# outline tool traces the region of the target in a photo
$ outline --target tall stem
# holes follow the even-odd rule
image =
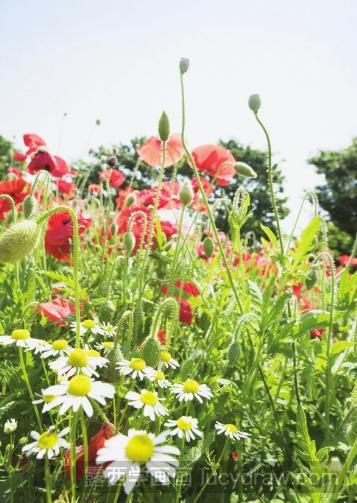
[[[19,357],[20,365],[25,382],[32,402],[32,404],[35,399],[30,382],[27,372],[26,367],[24,360],[22,348],[20,347],[18,348],[19,352]],[[42,423],[40,415],[38,410],[36,404],[33,404],[34,410],[36,417],[38,425],[39,425],[40,431],[42,431]]]
[[[231,287],[240,312],[243,313],[243,307],[236,288],[233,279],[225,254],[223,247],[221,243],[212,213],[201,181],[197,167],[189,150],[186,145],[184,136],[185,132],[185,99],[184,92],[183,73],[180,74],[181,91],[182,113],[182,120],[181,139],[183,147],[192,167],[204,204],[206,208],[209,219],[220,253],[227,275]]]

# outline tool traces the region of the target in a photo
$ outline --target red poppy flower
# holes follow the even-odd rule
[[[129,195],[131,195],[132,193],[133,197],[135,197],[134,192],[135,192],[133,188],[128,187],[124,189],[120,189],[118,192],[118,196],[115,201],[119,209],[123,209],[125,205],[127,199]]]
[[[74,198],[75,194],[75,190],[76,186],[73,182],[72,175],[68,174],[66,175],[65,175],[61,178],[57,178],[55,181],[57,187],[60,193],[64,195],[69,199],[70,199]]]
[[[20,152],[14,152],[14,159],[17,161],[21,162],[25,162],[27,158],[27,155]]]
[[[28,148],[26,155],[29,155],[34,152],[38,149],[38,147],[45,146],[46,146],[46,144],[44,140],[39,136],[35,134],[29,134],[29,133],[23,135],[23,139],[24,143]]]
[[[102,191],[103,190],[101,185],[97,184],[90,184],[88,187],[88,192],[92,194],[100,194]]]
[[[357,258],[351,258],[350,256],[346,255],[342,255],[338,257],[339,262],[342,267],[346,267],[350,260],[351,259],[350,265],[350,267],[356,266],[357,264]]]
[[[158,137],[151,136],[137,151],[141,160],[153,167],[159,168],[161,166],[163,153],[162,141]],[[180,134],[172,134],[166,143],[166,152],[165,167],[171,166],[180,160],[184,154],[184,150],[182,144]]]
[[[203,189],[206,195],[207,196],[211,195],[214,191],[214,186],[205,178],[201,176],[200,175],[200,180],[203,187]],[[199,190],[198,184],[196,179],[192,179],[191,181],[194,192],[198,194]]]
[[[165,345],[166,344],[167,336],[166,331],[164,329],[160,329],[157,334],[157,337],[161,345]]]
[[[169,238],[174,235],[178,233],[178,229],[176,225],[173,223],[169,221],[161,221],[160,219],[160,223],[162,231],[165,234],[166,238]]]
[[[121,171],[114,169],[107,169],[100,174],[100,178],[103,180],[107,180],[113,188],[117,188],[124,184],[125,180],[125,176],[124,175]]]
[[[325,331],[325,329],[313,329],[310,331],[310,335],[312,339],[317,339],[321,340],[323,335]]]
[[[8,195],[11,196],[15,203],[16,204],[21,203],[24,199],[28,193],[28,187],[25,181],[21,178],[17,179],[0,181],[0,194]],[[11,208],[10,202],[4,199],[0,199],[0,220],[3,220],[5,218],[6,214]]]
[[[70,169],[67,163],[61,158],[57,156],[54,156],[41,146],[34,155],[31,160],[27,167],[28,172],[35,175],[38,171],[43,170],[49,171],[54,177],[61,177],[65,175],[70,173]]]
[[[73,314],[75,311],[75,307],[73,303],[63,298],[56,297],[51,300],[52,301],[41,303],[39,307],[39,311],[48,319],[58,325],[64,328],[66,318]]]
[[[188,295],[196,297],[200,295],[200,293],[196,286],[191,282],[190,282],[178,280],[175,283],[175,285],[178,290],[182,290],[184,292]]]
[[[48,253],[58,259],[63,261],[67,261],[70,259],[71,251],[71,242],[73,238],[73,227],[70,215],[67,211],[60,211],[62,212],[55,213],[49,218],[45,238],[45,248]],[[79,233],[82,234],[91,224],[91,220],[83,215],[78,217]]]
[[[190,304],[187,300],[183,299],[180,299],[179,304],[180,309],[179,312],[179,320],[183,323],[188,325],[192,325],[193,317],[193,312],[192,308]]]
[[[95,463],[98,450],[104,447],[105,441],[110,438],[116,433],[114,425],[110,423],[103,424],[99,431],[90,439],[88,446],[88,463]],[[84,475],[84,451],[83,446],[76,447],[76,480],[81,480]],[[65,474],[66,478],[70,477],[71,458],[70,454],[70,450],[65,450]],[[95,464],[89,466],[91,475],[93,475],[103,468]]]
[[[192,156],[198,169],[207,173],[216,180],[218,185],[225,186],[231,182],[235,173],[233,165],[228,163],[235,163],[235,160],[231,152],[223,147],[215,145],[203,145],[196,148],[192,151]]]
[[[134,252],[138,250],[143,239],[143,244],[147,244],[149,233],[150,224],[151,218],[151,214],[149,210],[145,207],[141,206],[132,206],[123,209],[119,214],[116,222],[119,235],[120,234],[125,234],[129,229],[129,224],[131,219],[130,231],[135,235],[136,241]],[[143,214],[143,212],[146,216],[146,222]],[[138,213],[135,215],[133,214]]]

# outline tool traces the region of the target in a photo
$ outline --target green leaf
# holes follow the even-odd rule
[[[271,244],[273,245],[274,249],[278,249],[278,240],[276,236],[272,230],[268,227],[262,224],[259,225],[268,238]]]
[[[320,218],[321,217],[317,216],[312,219],[308,225],[302,232],[296,248],[292,253],[293,259],[292,270],[296,269],[303,259],[311,250],[313,246],[314,240],[318,233],[320,228]]]

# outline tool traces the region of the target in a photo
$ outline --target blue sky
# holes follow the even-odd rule
[[[345,147],[357,133],[357,74],[356,59],[357,37],[357,2],[353,0],[249,0],[182,0],[178,2],[155,0],[148,1],[98,0],[0,0],[1,77],[0,82],[0,133],[12,139],[20,146],[23,132],[36,132],[46,139],[51,150],[70,160],[85,155],[89,147],[129,140],[133,136],[156,134],[157,123],[162,109],[167,111],[174,131],[180,129],[179,86],[177,63],[182,55],[191,59],[191,67],[186,79],[188,118],[187,136],[192,147],[232,137],[258,148],[264,148],[264,139],[247,106],[247,98],[251,93],[260,92],[263,103],[261,114],[271,133],[276,160],[284,160],[283,169],[291,208],[296,213],[304,190],[313,188],[319,180],[305,160],[320,149],[337,149]],[[101,118],[102,126],[95,128],[95,118]]]

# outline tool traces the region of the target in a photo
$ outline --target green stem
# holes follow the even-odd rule
[[[185,206],[183,206],[180,216],[179,224],[178,233],[176,244],[175,252],[173,260],[170,278],[169,283],[169,295],[172,295],[175,276],[176,266],[179,255],[179,247],[182,230],[183,220],[184,215],[185,211]]]
[[[197,167],[189,150],[186,145],[184,136],[185,132],[185,102],[183,78],[182,72],[180,76],[181,90],[182,114],[182,120],[181,139],[183,147],[192,167],[204,204],[206,208],[209,219],[220,253],[227,275],[231,287],[240,312],[243,313],[243,307],[236,288],[234,284],[233,278],[219,237],[217,228],[202,184]]]
[[[80,412],[80,419],[82,434],[83,443],[84,461],[84,476],[85,486],[87,482],[88,472],[88,438],[87,433],[86,422],[83,409]]]
[[[51,487],[52,485],[51,481],[51,477],[49,465],[49,461],[46,453],[45,458],[45,474],[46,494],[46,499],[47,503],[52,503]]]
[[[49,210],[36,220],[39,225],[47,219],[53,214],[62,211],[68,212],[71,218],[73,226],[73,281],[74,285],[75,307],[76,331],[76,348],[80,347],[80,297],[79,274],[79,237],[78,220],[77,216],[75,212],[72,208],[65,206],[59,206]]]
[[[20,347],[18,348],[20,365],[22,371],[23,377],[25,381],[32,403],[35,399],[30,382],[27,372],[26,367],[24,360],[22,348]],[[41,432],[42,430],[42,423],[40,415],[38,410],[36,404],[33,404],[33,406],[38,425],[40,429]]]
[[[73,503],[77,502],[76,501],[76,431],[77,427],[76,414],[72,410],[70,417],[70,437],[71,441],[70,450],[70,469],[71,491],[71,499]]]

